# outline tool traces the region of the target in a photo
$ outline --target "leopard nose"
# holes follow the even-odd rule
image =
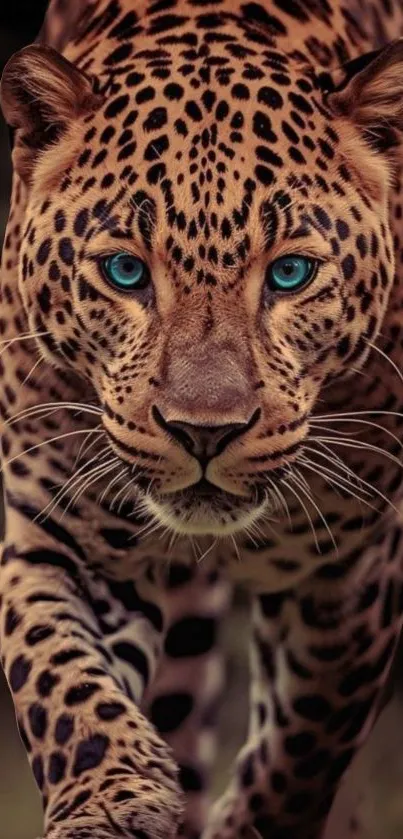
[[[190,453],[199,460],[202,465],[206,465],[209,460],[223,452],[230,443],[244,434],[253,427],[260,417],[260,408],[256,409],[247,421],[212,426],[180,420],[166,420],[163,414],[155,404],[152,411],[154,419],[160,427],[177,441]]]

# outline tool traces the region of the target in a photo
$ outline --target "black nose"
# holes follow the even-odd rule
[[[247,421],[213,426],[201,425],[186,421],[166,420],[160,410],[154,404],[152,411],[154,419],[163,430],[167,432],[204,465],[211,459],[219,454],[234,440],[249,430],[258,421],[260,414],[260,408],[256,409]]]

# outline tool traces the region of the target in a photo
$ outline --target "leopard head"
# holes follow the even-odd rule
[[[363,364],[382,323],[395,268],[386,205],[402,123],[402,41],[350,63],[333,74],[321,74],[278,51],[257,43],[253,60],[241,49],[229,53],[218,39],[213,48],[205,41],[185,58],[181,47],[149,45],[132,58],[129,47],[118,58],[103,46],[95,79],[49,48],[31,45],[11,59],[3,75],[2,98],[6,119],[15,130],[14,164],[27,194],[26,223],[21,243],[19,285],[25,313],[43,351],[52,364],[73,369],[95,389],[111,446],[124,462],[133,465],[133,487],[154,519],[177,533],[226,535],[241,531],[271,512],[270,488],[301,450],[322,388]]]

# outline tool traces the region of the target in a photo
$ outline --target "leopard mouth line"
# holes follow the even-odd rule
[[[266,494],[263,489],[254,492],[254,498],[237,496],[215,487],[203,478],[199,483],[188,488],[169,495],[154,496],[150,493],[144,500],[148,513],[161,525],[178,534],[185,535],[208,535],[223,537],[244,531],[267,511],[268,502]]]
[[[247,500],[244,496],[224,490],[213,484],[204,477],[196,483],[190,486],[177,492],[171,494],[176,498],[180,499],[191,504],[200,501],[213,504],[218,501],[228,501],[229,504]]]
[[[229,492],[211,483],[207,478],[203,477],[196,483],[182,489],[165,493],[157,490],[152,480],[144,474],[133,475],[133,467],[130,463],[133,484],[137,489],[137,502],[141,503],[142,512],[157,525],[173,534],[190,536],[199,535],[210,535],[220,538],[245,532],[264,516],[271,515],[272,507],[262,473],[259,481],[251,486],[248,496]],[[280,476],[283,470],[281,466],[269,471],[271,475]],[[119,450],[119,458],[128,465],[126,459]]]

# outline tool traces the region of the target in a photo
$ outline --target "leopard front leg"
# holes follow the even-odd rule
[[[238,757],[233,778],[226,792],[213,808],[203,839],[233,839],[240,836],[260,836],[264,839],[319,839],[323,836],[328,814],[341,779],[355,753],[366,737],[376,719],[401,624],[401,572],[382,558],[364,556],[348,571],[335,565],[323,568],[298,590],[258,596],[255,601],[253,619],[251,718],[248,740]]]
[[[170,751],[128,695],[118,671],[114,672],[113,659],[104,642],[70,551],[63,545],[50,545],[36,549],[35,545],[20,552],[10,545],[4,548],[0,570],[1,601],[0,630],[2,661],[13,697],[20,733],[28,754],[35,779],[43,798],[46,839],[109,839],[128,836],[144,839],[168,839],[175,836],[182,809],[182,795]],[[144,671],[153,667],[152,657],[155,653],[155,625],[150,624],[148,633],[150,640],[149,649],[139,651],[139,683],[144,681]],[[142,644],[144,640],[144,615],[139,615]],[[135,619],[130,630],[135,650],[136,626]]]
[[[186,797],[186,806],[180,832],[187,839],[198,839],[205,825],[210,805],[210,781],[216,753],[216,730],[219,701],[224,682],[224,671],[219,639],[219,625],[229,606],[231,587],[228,581],[202,563],[191,566],[172,562],[164,579],[166,630],[163,655],[156,674],[145,697],[146,713],[172,749],[180,771],[179,778]]]

